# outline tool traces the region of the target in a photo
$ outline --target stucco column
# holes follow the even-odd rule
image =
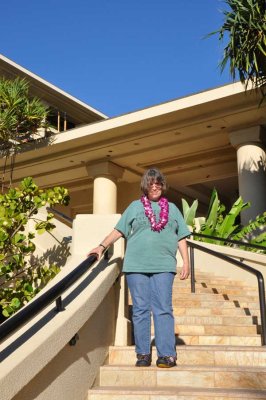
[[[232,144],[237,150],[238,177],[239,185],[239,194],[245,202],[251,202],[251,207],[241,213],[241,222],[245,225],[252,219],[256,219],[256,216],[266,211],[266,141],[266,130],[261,126],[256,126],[233,132],[230,135],[230,140]]]
[[[94,178],[93,195],[93,214],[115,214],[117,210],[117,180],[123,176],[124,169],[117,165],[108,161],[98,162],[99,163],[90,164],[86,166],[88,174]]]

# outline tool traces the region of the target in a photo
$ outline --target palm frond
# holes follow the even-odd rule
[[[249,82],[257,88],[260,88],[266,84],[266,9],[264,0],[227,0],[223,2],[227,5],[228,10],[223,10],[224,22],[220,29],[209,34],[206,37],[218,34],[218,39],[222,42],[227,32],[228,42],[224,49],[223,58],[219,64],[222,73],[229,62],[229,70],[234,81],[237,75],[242,82],[246,84],[246,88]]]

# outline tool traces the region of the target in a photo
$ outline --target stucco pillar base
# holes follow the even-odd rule
[[[124,317],[118,317],[116,323],[116,330],[114,346],[127,346],[132,344],[131,335],[132,330],[131,321]]]
[[[115,346],[126,346],[131,344],[131,331],[132,327],[131,325],[131,321],[127,319],[128,311],[128,290],[125,277],[123,274],[117,282],[117,317],[116,321]]]
[[[241,221],[245,226],[251,220],[255,219],[257,215],[262,214],[266,209],[266,155],[265,151],[266,147],[266,131],[264,127],[260,126],[256,126],[233,132],[230,135],[230,140],[232,144],[237,150],[238,175],[239,187],[239,194],[245,202],[251,202],[251,207],[241,213]]]
[[[117,165],[111,162],[107,161],[104,161],[92,164],[88,164],[86,167],[89,175],[94,178],[93,195],[93,214],[115,214],[117,210],[117,180],[123,177],[124,169]]]

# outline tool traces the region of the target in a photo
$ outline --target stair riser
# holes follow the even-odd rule
[[[255,285],[248,285],[244,282],[229,281],[223,280],[225,279],[217,280],[218,279],[214,280],[210,279],[211,280],[205,279],[196,279],[195,285],[208,286],[219,286],[237,288],[242,288],[243,290],[247,289],[247,290],[251,289],[252,290],[256,289],[258,287]],[[188,281],[186,281],[188,287],[192,283],[187,283]],[[177,281],[174,281],[174,284],[177,284]],[[179,285],[181,281],[179,279]]]
[[[193,298],[191,299],[177,299],[173,298],[173,306],[175,307],[179,306],[184,307],[199,307],[208,308],[212,307],[219,308],[230,308],[230,309],[234,308],[243,309],[245,308],[249,310],[259,310],[259,303],[257,302],[248,302],[246,301],[242,302],[236,301],[238,300],[232,301],[222,299],[219,300],[215,298],[209,300],[209,299],[204,300],[204,298],[202,299]]]
[[[209,308],[189,307],[185,308],[179,307],[174,307],[173,311],[175,316],[230,316],[255,316],[255,317],[259,315],[259,310],[245,310],[241,308]]]
[[[252,317],[246,316],[242,316],[238,317],[236,316],[232,317],[220,316],[175,316],[175,322],[178,326],[178,324],[187,325],[208,325],[212,324],[217,325],[221,324],[224,325],[243,325],[245,326],[256,325],[254,319],[253,321]],[[256,321],[257,323],[257,319],[256,317]]]
[[[214,288],[212,287],[223,288],[236,289],[244,291],[249,290],[253,291],[258,289],[256,285],[252,286],[247,285],[243,283],[243,284],[236,283],[223,281],[212,281],[200,280],[196,280],[195,283],[195,287]],[[191,286],[191,281],[189,280],[185,280],[175,279],[173,285],[177,287],[185,287],[190,288]]]
[[[227,294],[243,296],[243,292],[247,296],[258,296],[258,290],[249,290],[247,291],[242,289],[233,289],[213,287],[206,288],[200,287],[196,288],[196,293],[217,294]],[[179,293],[191,293],[191,289],[186,287],[173,286],[173,292],[174,294]]]
[[[175,333],[181,335],[224,335],[237,336],[254,335],[258,334],[256,326],[233,326],[226,325],[228,326],[218,325],[187,325],[175,324]],[[153,335],[154,330],[152,326],[151,331]]]
[[[223,336],[218,334],[216,335],[177,335],[177,344],[196,345],[205,345],[209,346],[213,345],[240,346],[261,346],[261,340],[260,336]]]
[[[254,397],[250,397],[250,394],[240,396],[233,393],[231,394],[226,394],[223,396],[209,393],[205,395],[204,394],[194,395],[184,395],[174,394],[170,395],[169,393],[165,395],[161,394],[160,395],[156,394],[141,394],[135,393],[127,394],[123,393],[118,393],[114,394],[108,393],[105,394],[101,393],[93,393],[88,395],[88,400],[149,400],[213,400],[265,400],[265,395],[258,396]]]
[[[219,285],[229,287],[237,287],[250,288],[252,289],[256,287],[256,285],[249,285],[246,281],[227,280],[227,278],[222,278],[206,276],[206,277],[199,275],[196,272],[195,280],[195,284],[198,285],[208,285],[206,286],[215,285]],[[191,282],[190,276],[189,279],[185,280],[180,280],[178,272],[175,278],[174,283],[175,284],[179,284],[185,286],[185,285],[190,286]]]
[[[103,367],[101,369],[100,384],[104,386],[113,386],[114,384],[120,386],[127,386],[148,387],[153,386],[162,388],[165,387],[183,387],[222,388],[251,389],[266,389],[266,371],[260,372],[231,370],[216,371],[205,368],[202,371],[200,368],[191,370],[183,368],[179,370],[176,368],[166,370],[157,368],[141,368],[137,371],[134,367],[126,369],[122,367],[111,369]]]
[[[187,300],[191,300],[196,299],[194,300],[212,301],[219,300],[224,301],[228,301],[232,302],[237,301],[241,303],[259,302],[259,297],[258,295],[254,296],[247,296],[242,294],[242,296],[238,295],[222,294],[196,293],[179,293],[176,291],[177,292],[173,292],[173,300],[179,300],[177,301]]]
[[[177,346],[177,365],[196,365],[229,366],[238,366],[261,367],[266,367],[266,352],[243,351],[215,350],[210,350],[188,349],[183,350],[181,346]],[[134,349],[124,350],[118,350],[114,349],[109,351],[109,364],[113,365],[117,364],[134,366],[136,361],[136,355]],[[155,364],[157,357],[156,351],[153,349],[152,356],[153,364]]]

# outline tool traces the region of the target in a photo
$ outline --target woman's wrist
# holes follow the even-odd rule
[[[101,243],[100,242],[99,247],[102,247],[105,251],[107,248],[107,247]]]

